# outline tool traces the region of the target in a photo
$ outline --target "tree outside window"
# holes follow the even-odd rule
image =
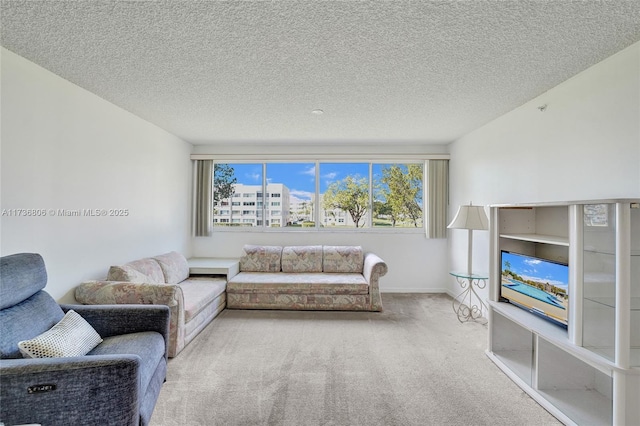
[[[353,176],[346,176],[344,179],[336,181],[330,184],[322,196],[324,210],[337,220],[338,223],[341,223],[338,216],[341,211],[349,214],[356,228],[366,226],[365,216],[368,211],[369,199],[369,182],[367,178],[363,178],[357,175]]]
[[[379,227],[389,226],[394,227],[423,227],[423,169],[422,164],[373,164],[373,190],[374,194],[373,207],[373,227]]]

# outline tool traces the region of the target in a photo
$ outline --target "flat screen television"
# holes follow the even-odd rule
[[[536,257],[502,250],[501,255],[501,297],[511,303],[532,313],[548,320],[556,324],[566,328],[568,324],[569,278],[569,269],[567,264],[552,261]]]

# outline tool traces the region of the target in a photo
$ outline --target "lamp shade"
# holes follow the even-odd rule
[[[459,208],[454,218],[447,228],[456,229],[481,230],[488,230],[488,219],[483,206],[465,205],[459,206]]]

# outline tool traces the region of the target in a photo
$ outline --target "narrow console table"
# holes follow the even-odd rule
[[[464,290],[453,299],[453,309],[457,317],[460,322],[475,321],[484,316],[483,312],[487,310],[487,307],[475,290],[475,288],[482,289],[486,287],[488,275],[483,275],[465,272],[450,272],[450,275],[454,276],[461,287]]]
[[[239,263],[238,259],[210,258],[188,258],[189,271],[191,275],[225,275],[228,280],[239,273]]]

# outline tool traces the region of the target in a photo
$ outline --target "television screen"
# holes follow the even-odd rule
[[[501,296],[511,303],[564,327],[568,324],[569,270],[568,265],[536,257],[501,250]]]

